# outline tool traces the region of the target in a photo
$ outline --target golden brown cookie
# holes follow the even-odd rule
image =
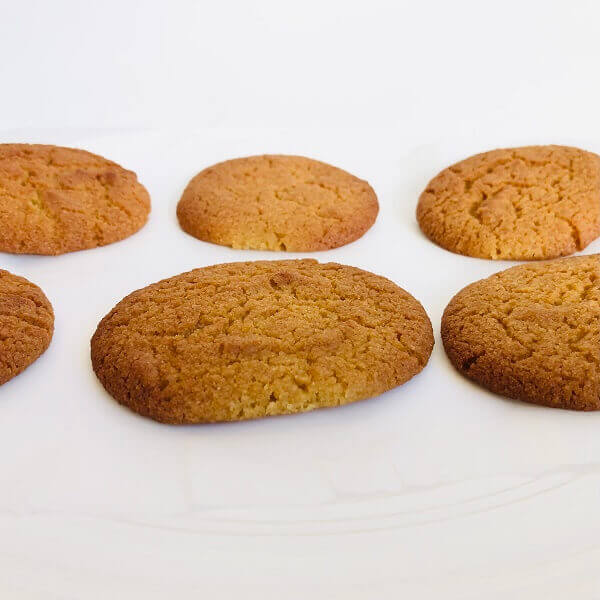
[[[146,189],[138,182],[135,174],[106,159],[82,150],[43,145],[15,144],[0,144],[0,251],[22,254],[56,255],[68,252],[102,246],[130,236],[145,224],[150,210],[150,200]]]
[[[600,410],[600,254],[517,266],[470,285],[457,294],[448,305],[442,318],[442,337],[445,349],[452,363],[462,373],[490,390],[509,397],[547,406],[583,410]]]
[[[40,356],[49,346],[53,334],[54,324],[54,316],[52,306],[40,288],[27,280],[12,274],[4,270],[0,270],[0,385],[5,383],[12,378],[20,373]]]
[[[307,260],[233,263],[202,268],[167,279],[128,295],[100,323],[90,343],[93,368],[107,391],[121,403],[143,415],[167,423],[195,423],[233,421],[307,411],[322,407],[336,406],[375,396],[403,383],[425,368],[434,343],[430,321],[421,305],[412,296],[387,279],[356,268],[333,263],[323,264]]]
[[[452,252],[480,258],[525,260],[551,258],[568,255],[584,248],[600,234],[600,156],[575,148],[549,145],[497,150],[476,155],[447,168],[434,178],[420,197],[417,209],[417,218],[422,231],[435,243]]]
[[[181,227],[188,233],[202,240],[239,249],[282,250],[302,252],[331,249],[347,244],[361,237],[374,223],[378,213],[378,203],[375,193],[368,183],[342,170],[327,164],[299,156],[263,155],[226,161],[206,169],[194,177],[187,186],[177,207],[177,214]]]

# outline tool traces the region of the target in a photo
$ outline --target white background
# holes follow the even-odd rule
[[[0,265],[41,285],[56,308],[56,333],[50,349],[28,371],[0,388],[0,598],[23,600],[254,598],[487,598],[600,598],[600,414],[582,414],[536,407],[496,397],[462,379],[449,365],[438,338],[440,315],[451,296],[466,284],[508,265],[452,255],[432,245],[420,234],[413,215],[419,192],[443,166],[480,150],[532,143],[564,143],[600,152],[600,4],[591,1],[499,2],[248,2],[0,1],[0,142],[31,141],[77,146],[101,153],[136,171],[152,195],[153,211],[148,226],[130,239],[104,248],[57,257],[0,256]],[[437,342],[428,368],[411,382],[377,399],[334,410],[232,425],[173,428],[147,421],[119,406],[102,390],[89,366],[89,339],[99,319],[128,292],[169,275],[216,262],[280,257],[270,253],[240,252],[200,242],[179,231],[173,211],[184,186],[195,172],[221,159],[260,152],[300,153],[336,164],[370,181],[381,199],[379,221],[360,241],[317,257],[357,265],[389,277],[421,299],[433,322]],[[600,252],[600,240],[585,251]]]

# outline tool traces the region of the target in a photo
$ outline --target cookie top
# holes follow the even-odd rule
[[[2,225],[0,232],[0,251],[22,254],[55,255],[105,245],[130,236],[145,224],[150,210],[150,200],[146,189],[138,182],[135,174],[106,159],[82,150],[43,145],[15,144],[0,144],[0,218]]]
[[[39,357],[49,346],[53,334],[54,324],[54,316],[52,306],[40,288],[22,277],[14,275],[4,270],[0,270],[0,384],[3,384],[21,372]]]
[[[194,423],[228,421],[307,411],[321,407],[337,406],[374,396],[401,384],[420,372],[427,362],[433,346],[432,326],[420,303],[390,280],[359,269],[332,263],[320,264],[314,260],[227,263],[194,270],[154,284],[126,296],[100,323],[90,343],[93,368],[108,392],[124,405],[145,416],[167,423]]]
[[[581,410],[595,410],[600,408],[600,254],[556,260],[550,262],[517,266],[470,285],[457,294],[448,305],[442,318],[442,339],[450,360],[459,371],[491,390],[509,397],[543,405]]]
[[[277,250],[304,252],[331,249],[351,242],[362,236],[373,224],[378,213],[378,203],[375,193],[368,183],[342,170],[324,163],[298,156],[264,155],[226,161],[206,169],[194,177],[187,186],[177,207],[177,214],[181,227],[188,233],[202,240],[240,249]]]
[[[422,231],[435,243],[452,252],[480,258],[525,260],[551,258],[568,255],[584,248],[600,234],[600,156],[575,148],[549,145],[497,150],[476,155],[447,168],[434,178],[420,197],[417,209],[417,218]]]

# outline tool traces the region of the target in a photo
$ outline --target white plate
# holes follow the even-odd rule
[[[5,598],[84,599],[300,598],[398,598],[401,591],[409,598],[539,598],[592,597],[599,593],[600,414],[583,414],[532,406],[494,396],[463,379],[449,365],[438,337],[441,312],[451,297],[465,285],[509,265],[458,256],[434,246],[420,234],[413,215],[418,195],[429,179],[449,163],[486,147],[473,141],[423,147],[404,145],[397,131],[281,132],[258,130],[70,135],[57,132],[26,136],[27,140],[69,144],[98,152],[136,171],[152,196],[153,210],[148,225],[133,237],[108,247],[54,257],[0,256],[0,266],[30,279],[44,289],[56,311],[56,332],[49,350],[24,373],[0,388],[0,597]],[[126,293],[163,278],[197,267],[227,261],[283,258],[300,255],[233,250],[201,242],[180,231],[174,214],[178,198],[189,178],[202,168],[226,158],[265,152],[299,153],[327,161],[370,181],[379,196],[382,210],[374,227],[359,241],[337,250],[313,254],[316,258],[359,266],[392,279],[424,303],[436,331],[436,345],[428,367],[409,383],[378,398],[342,408],[229,425],[172,427],[148,421],[119,406],[98,383],[90,367],[89,340],[98,322]],[[586,252],[600,251],[600,243],[593,243]]]

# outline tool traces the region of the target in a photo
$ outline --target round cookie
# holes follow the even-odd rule
[[[205,169],[193,178],[187,186],[177,207],[177,214],[181,227],[188,233],[202,240],[239,249],[277,250],[302,252],[331,249],[347,244],[361,237],[374,223],[378,213],[377,197],[368,183],[336,167],[300,156],[265,155],[229,160]]]
[[[455,253],[481,258],[523,260],[551,258],[568,255],[584,248],[600,234],[600,156],[576,148],[549,145],[497,150],[476,155],[445,169],[431,181],[419,199],[417,217],[420,227],[427,237],[440,246]]]
[[[120,402],[142,415],[167,423],[197,423],[234,421],[341,405],[378,395],[409,380],[426,366],[434,343],[430,321],[421,305],[412,296],[387,279],[359,269],[333,263],[323,264],[307,260],[233,263],[202,268],[167,279],[137,291],[126,297],[101,321],[90,343],[93,369],[108,392]]]
[[[52,306],[40,288],[22,277],[14,275],[4,270],[0,270],[0,386],[20,373],[39,357],[49,346],[53,334],[54,324],[54,316]]]
[[[547,406],[583,410],[600,410],[600,254],[517,266],[470,285],[457,294],[448,305],[443,315],[441,332],[446,353],[455,367],[463,374],[494,392],[513,398]]]
[[[14,144],[0,144],[0,218],[2,225],[0,232],[0,251],[21,254],[55,255],[105,245],[130,236],[145,224],[150,210],[150,200],[146,189],[138,182],[135,174],[106,159],[82,150],[44,145]]]

